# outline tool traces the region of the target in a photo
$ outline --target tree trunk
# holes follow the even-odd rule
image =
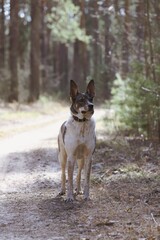
[[[99,33],[98,16],[98,5],[97,1],[91,1],[90,5],[92,12],[91,10],[92,18],[92,33],[91,33],[93,37],[93,66],[94,64],[93,74],[95,81],[98,81],[99,77],[100,70],[99,61],[99,52],[100,50],[98,46],[99,46]]]
[[[135,46],[136,51],[137,61],[140,62],[144,61],[144,48],[143,50],[144,38],[145,34],[144,29],[144,17],[145,15],[143,2],[141,1],[140,0],[137,4],[136,9],[136,24],[135,22],[136,28],[136,40],[137,38]]]
[[[109,84],[110,81],[114,79],[111,78],[113,78],[112,73],[112,64],[111,47],[111,43],[110,28],[111,22],[109,17],[108,14],[106,14],[105,19],[105,73],[104,75],[105,83],[103,87],[103,89],[106,91],[103,91],[103,97],[109,99],[110,95]]]
[[[53,5],[53,4],[52,0],[47,0],[49,1],[43,0],[41,0],[41,29],[40,33],[41,37],[41,45],[40,43],[41,51],[41,66],[42,64],[41,79],[42,84],[41,88],[42,92],[46,92],[48,90],[47,88],[49,85],[49,65],[53,65],[52,64],[50,60],[50,31],[52,30],[48,29],[48,28],[46,20],[46,14],[49,14]]]
[[[156,20],[157,32],[156,37],[159,38],[160,32],[160,1],[156,0],[155,0],[153,5],[155,10],[156,16]],[[160,54],[155,54],[155,57],[156,63],[159,67],[160,65]],[[156,80],[159,84],[160,82],[160,75],[158,70],[156,76]],[[160,92],[159,93],[160,95]]]
[[[109,14],[106,12],[104,17],[105,33],[104,43],[105,49],[104,61],[105,67],[102,77],[102,95],[104,99],[109,99],[110,97],[110,92],[109,83],[113,81],[115,77],[114,74],[112,62],[112,57],[111,53],[112,51],[111,47],[113,42],[113,38],[110,32],[111,22],[111,20]],[[109,1],[106,0],[104,3],[104,8],[107,8],[111,5],[109,5]]]
[[[115,72],[120,72],[121,66],[121,60],[120,62],[121,56],[121,52],[119,50],[119,46],[122,46],[121,40],[120,39],[122,38],[121,33],[122,25],[122,21],[121,17],[120,12],[121,7],[120,6],[121,2],[118,0],[114,0],[113,3],[114,1],[115,17],[115,21],[117,26],[119,26],[119,30],[115,37],[114,50],[113,49],[114,55],[113,53],[114,57],[114,66]]]
[[[79,83],[79,85],[81,85],[81,81],[82,81],[81,77],[81,73],[82,69],[80,61],[80,43],[77,39],[74,44],[74,49],[73,64],[73,77],[71,78],[75,79],[73,80]]]
[[[18,101],[18,37],[19,33],[18,22],[18,14],[19,6],[18,1],[10,0],[10,67],[11,79],[10,77],[11,82],[10,89],[9,100],[10,102],[17,101]]]
[[[41,1],[41,29],[40,33],[41,37],[40,36],[41,42],[41,61],[42,69],[41,74],[42,84],[41,89],[42,87],[42,92],[45,92],[46,88],[47,74],[47,64],[46,60],[47,56],[47,46],[46,42],[48,41],[46,41],[47,33],[46,35],[47,28],[45,20],[46,7],[47,9],[46,3],[45,1]]]
[[[82,88],[84,89],[87,76],[87,52],[86,45],[85,43],[78,40],[76,40],[74,44],[74,49],[73,66],[73,79],[79,83],[80,88]],[[75,2],[74,0],[75,5],[79,6],[81,10],[81,16],[80,27],[84,29],[85,29],[85,11],[84,13],[85,5],[84,7],[85,1],[76,0]]]
[[[146,3],[146,17],[148,32],[148,36],[149,50],[150,62],[151,70],[150,68],[151,72],[151,76],[152,74],[151,78],[152,78],[154,82],[156,82],[155,67],[154,60],[155,62],[154,57],[154,55],[152,43],[152,34],[150,20],[150,5],[149,0],[147,0]]]
[[[4,8],[4,0],[0,0],[0,10],[1,8],[0,17],[0,68],[4,68],[5,64],[5,23]]]
[[[66,97],[68,93],[67,91],[68,83],[68,49],[66,45],[62,43],[61,43],[59,47],[59,77],[61,74],[60,81],[60,90],[62,94],[62,97]]]
[[[160,32],[160,23],[159,25],[160,17],[160,2],[158,1],[154,1],[154,7],[156,14],[156,23],[158,31],[157,33],[157,37],[159,36]],[[159,143],[160,141],[160,87],[158,90],[158,94],[159,96],[157,100],[157,104],[158,110],[159,108],[157,119],[158,117],[158,133]],[[156,54],[156,65],[159,66],[160,66],[160,55],[158,54]],[[160,83],[160,76],[159,71],[156,76],[156,79],[157,83]]]
[[[145,69],[145,78],[148,79],[146,78],[150,77],[150,65],[148,59],[149,59],[148,52],[148,45],[147,47],[148,39],[147,25],[146,14],[146,9],[144,9],[144,24],[143,22],[144,26],[144,45],[143,43],[144,49],[144,59],[145,65],[144,63]],[[144,5],[146,2],[146,0],[144,0]]]
[[[31,71],[30,82],[30,92],[29,101],[32,102],[33,102],[39,99],[40,91],[40,71],[39,66],[40,68],[40,16],[41,8],[40,10],[41,5],[41,1],[37,0],[31,0],[31,41],[30,66]]]
[[[66,97],[67,96],[68,82],[68,47],[63,43],[54,43],[53,52],[54,50],[53,54],[54,58],[53,59],[54,69],[54,73],[55,85],[59,86],[59,89],[62,95],[62,97]]]
[[[121,72],[123,77],[125,78],[127,75],[129,71],[129,20],[130,22],[129,15],[129,1],[131,0],[125,0],[125,9],[124,26],[124,30],[122,44],[122,57]]]

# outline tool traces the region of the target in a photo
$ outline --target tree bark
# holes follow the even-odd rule
[[[49,1],[43,0],[41,0],[41,29],[40,33],[41,37],[40,36],[41,41],[40,45],[41,51],[41,63],[42,67],[41,74],[41,83],[42,81],[41,88],[42,92],[44,92],[48,91],[49,81],[49,65],[52,65],[51,61],[50,53],[51,49],[50,48],[50,35],[51,37],[50,31],[52,31],[48,28],[46,20],[46,14],[49,14],[53,5],[53,4],[52,0],[47,0]]]
[[[153,48],[152,43],[152,33],[150,21],[150,5],[149,0],[147,0],[146,3],[146,18],[148,30],[148,35],[149,51],[150,60],[151,72],[152,78],[155,83],[156,81],[155,66],[154,61],[155,63],[154,56]]]
[[[0,10],[1,8],[0,17],[0,68],[4,68],[5,64],[5,22],[4,7],[4,0],[0,0]]]
[[[69,64],[68,59],[68,47],[63,43],[54,43],[53,53],[54,59],[53,57],[54,71],[54,78],[57,86],[58,86],[62,97],[66,97],[67,96],[68,84],[68,68]]]
[[[157,1],[155,0],[154,3],[154,7],[156,15],[156,23],[158,31],[157,36],[158,37],[160,33],[160,23],[159,25],[160,21],[160,2],[157,0]],[[160,142],[160,89],[158,89],[158,93],[159,97],[157,101],[157,106],[159,110],[158,113],[158,132],[159,144]],[[160,66],[160,55],[158,54],[157,53],[156,62],[157,66]],[[160,83],[160,74],[158,73],[157,72],[156,78],[156,82],[159,83]]]
[[[86,45],[84,42],[77,40],[76,40],[74,44],[74,49],[73,66],[73,79],[79,83],[80,88],[84,89],[87,76],[87,52]],[[77,0],[74,1],[75,5],[76,5],[80,7],[81,13],[80,27],[83,29],[85,29],[85,1]]]
[[[122,63],[121,68],[122,76],[125,78],[129,71],[129,23],[130,19],[129,14],[129,8],[130,0],[125,0],[125,9],[124,26],[124,30],[122,44]]]
[[[111,24],[111,20],[109,15],[107,11],[104,16],[104,20],[105,32],[104,43],[105,51],[104,60],[105,68],[103,72],[102,79],[102,97],[105,99],[109,99],[110,97],[110,92],[109,83],[113,81],[115,77],[114,70],[113,72],[112,55],[112,46],[113,40],[114,40],[112,35],[110,32]],[[104,3],[104,8],[108,8],[110,6],[110,2],[106,0]]]
[[[93,1],[93,3],[91,0],[92,13],[93,17],[92,18],[92,28],[93,34],[92,32],[93,40],[93,57],[94,69],[93,73],[94,71],[94,77],[95,81],[99,79],[100,66],[99,65],[99,52],[100,50],[98,46],[99,46],[99,32],[98,15],[98,6],[97,1]]]
[[[30,92],[29,101],[32,102],[33,102],[39,99],[40,91],[40,68],[39,70],[40,64],[40,21],[41,5],[41,1],[37,0],[31,0],[31,44],[30,63],[31,74],[30,77]]]
[[[18,37],[19,33],[18,22],[18,14],[19,6],[18,1],[10,0],[10,71],[11,75],[10,82],[11,80],[10,89],[9,100],[10,102],[17,101],[18,101]]]
[[[62,43],[61,43],[59,47],[59,61],[60,59],[59,64],[60,64],[59,67],[59,77],[61,74],[60,81],[60,90],[62,94],[62,97],[66,97],[68,93],[67,94],[68,80],[68,49],[66,45]]]
[[[136,40],[137,38],[135,46],[136,51],[137,61],[140,62],[144,61],[144,48],[143,50],[144,38],[145,34],[144,29],[144,17],[145,15],[143,2],[142,1],[138,1],[136,8],[136,23],[135,21],[136,28]]]

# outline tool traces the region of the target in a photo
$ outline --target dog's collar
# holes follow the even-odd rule
[[[79,118],[73,115],[74,120],[78,122],[84,122],[89,120],[85,118],[82,119],[79,119]]]

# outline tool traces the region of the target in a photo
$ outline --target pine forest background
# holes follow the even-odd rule
[[[71,78],[76,81],[83,90],[86,85],[87,81],[94,78],[97,91],[96,99],[97,103],[105,103],[106,108],[112,109],[121,129],[127,133],[142,134],[146,137],[152,139],[160,139],[160,43],[159,39],[160,35],[160,0],[64,0],[60,1],[56,0],[0,0],[0,100],[6,102],[34,102],[38,100],[41,95],[55,96],[61,99],[68,99],[69,82]]]

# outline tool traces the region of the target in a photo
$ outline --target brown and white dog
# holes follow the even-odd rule
[[[84,190],[84,199],[89,199],[89,185],[91,169],[92,161],[92,157],[95,147],[96,138],[95,133],[95,122],[92,117],[94,110],[93,99],[95,95],[95,89],[93,80],[91,80],[87,86],[85,93],[79,93],[77,85],[72,79],[70,82],[70,96],[72,104],[70,108],[71,112],[71,116],[61,127],[58,138],[59,154],[59,160],[61,164],[62,175],[61,178],[61,190],[60,195],[65,194],[66,190],[65,186],[66,180],[66,175],[65,171],[67,166],[68,176],[67,197],[66,201],[74,201],[73,186],[73,177],[74,167],[76,160],[78,163],[78,172],[77,179],[76,194],[79,194],[81,191],[81,172],[84,166],[85,175]]]

